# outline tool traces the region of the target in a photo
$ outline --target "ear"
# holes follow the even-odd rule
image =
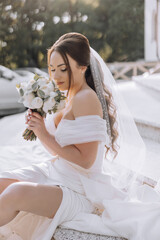
[[[88,66],[81,66],[81,71],[84,72],[86,71],[87,67]]]

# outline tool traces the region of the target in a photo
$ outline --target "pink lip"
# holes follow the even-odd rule
[[[65,82],[60,82],[58,83],[57,84],[57,85],[61,85]]]

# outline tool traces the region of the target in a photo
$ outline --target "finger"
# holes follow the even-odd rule
[[[28,124],[33,124],[37,126],[38,125],[40,125],[40,127],[43,123],[42,119],[40,119],[34,116],[31,116],[28,121]]]
[[[34,127],[33,126],[29,126],[26,128],[33,131],[34,129]]]
[[[25,115],[25,118],[26,122],[29,120],[32,113],[31,109],[28,109]]]
[[[25,114],[25,119],[30,115],[27,109],[27,112]]]
[[[37,122],[32,120],[29,120],[27,124],[29,125],[27,126],[36,127],[37,126]]]
[[[26,116],[30,116],[32,113],[29,108],[26,113]]]
[[[32,121],[28,121],[28,126],[34,126],[36,124]]]
[[[34,113],[33,111],[32,116],[38,117],[36,118],[42,119],[42,117],[39,113],[35,112]]]
[[[40,119],[35,116],[30,116],[29,118],[29,122],[30,120],[38,123],[40,123],[42,120],[42,118]]]
[[[28,109],[28,114],[32,114],[32,110],[30,109]]]
[[[34,121],[30,120],[29,122],[28,120],[28,125],[31,126],[35,127],[36,126],[38,125],[36,121]]]
[[[25,118],[26,123],[28,123],[28,122],[31,118],[31,116],[26,115]]]

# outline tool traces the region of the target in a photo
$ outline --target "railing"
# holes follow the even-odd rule
[[[152,62],[138,61],[136,62],[121,62],[107,63],[107,65],[111,71],[115,79],[118,80],[116,79],[130,80],[132,76],[135,76],[140,75],[147,72],[148,74],[152,74],[158,72],[160,72],[160,62]]]

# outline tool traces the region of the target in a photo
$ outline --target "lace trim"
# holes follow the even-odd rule
[[[127,239],[119,237],[108,236],[96,234],[87,233],[78,231],[71,229],[64,228],[59,226],[56,230],[54,234],[54,235],[51,240],[80,240],[78,239],[85,240],[127,240]]]

